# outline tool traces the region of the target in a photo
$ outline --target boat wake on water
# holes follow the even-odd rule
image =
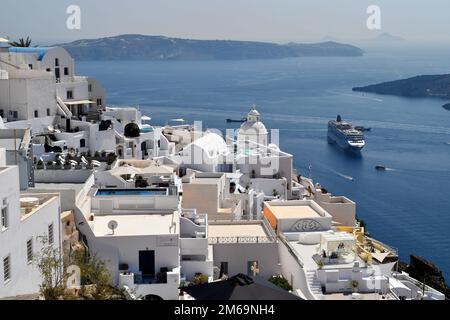
[[[354,177],[341,173],[331,168],[327,167],[326,168],[326,169],[338,176],[344,179],[351,181],[355,181]]]
[[[450,170],[440,170],[426,169],[422,169],[402,168],[403,169],[395,168],[389,168],[384,166],[378,165],[374,167],[376,168],[375,169],[379,171],[393,171],[407,173],[417,172],[432,173],[436,173],[449,174],[450,172]]]

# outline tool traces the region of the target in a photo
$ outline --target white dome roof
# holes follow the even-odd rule
[[[259,116],[260,116],[260,114],[255,108],[254,106],[249,113],[248,114],[248,115]]]
[[[256,110],[256,106],[254,105],[253,104],[252,108],[247,115],[247,120],[243,123],[242,124],[238,132],[239,134],[254,135],[267,134],[268,132],[265,126],[261,121],[261,117],[259,112]]]
[[[260,121],[256,122],[252,122],[246,121],[241,126],[238,132],[240,134],[267,134],[268,132],[264,124]]]
[[[219,135],[215,133],[209,132],[202,137],[196,140],[184,148],[184,151],[188,150],[193,151],[191,150],[194,146],[200,148],[204,153],[208,155],[208,157],[212,158],[228,153],[228,148],[226,143],[224,139]]]

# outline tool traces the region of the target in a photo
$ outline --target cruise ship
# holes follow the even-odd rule
[[[329,121],[328,126],[328,142],[337,144],[338,146],[347,151],[359,152],[365,145],[364,135],[362,131],[357,130],[353,127],[351,123],[342,120],[340,115],[338,115],[336,120]]]

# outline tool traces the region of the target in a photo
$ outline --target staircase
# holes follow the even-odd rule
[[[318,300],[322,300],[324,297],[322,292],[322,288],[320,283],[317,279],[315,270],[306,270],[306,277],[307,283],[312,293],[316,296]]]

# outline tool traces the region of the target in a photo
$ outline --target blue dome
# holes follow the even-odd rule
[[[49,49],[53,49],[50,47],[10,47],[9,50],[10,53],[32,53],[36,54],[38,61],[42,61],[43,58]]]

